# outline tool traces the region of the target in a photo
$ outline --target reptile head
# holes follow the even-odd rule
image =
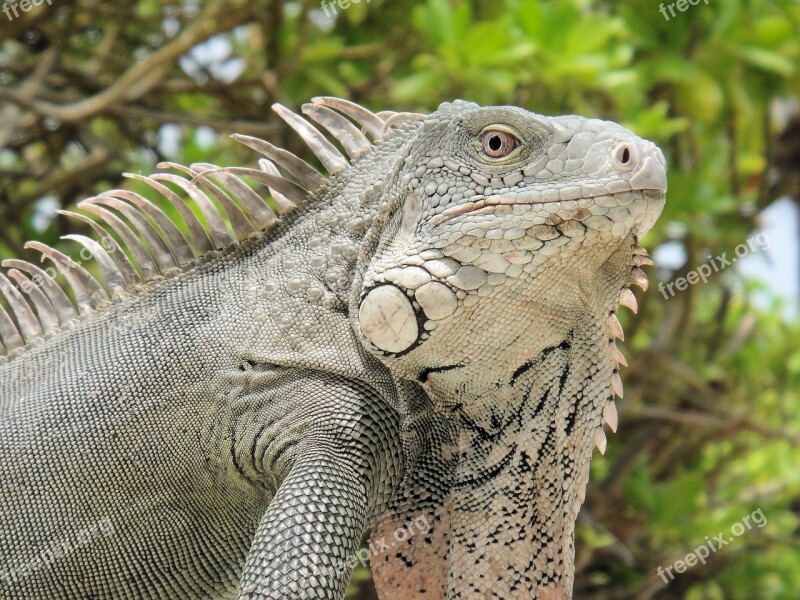
[[[650,263],[637,241],[654,223],[665,204],[666,162],[658,147],[614,123],[572,116],[545,117],[512,107],[483,108],[459,101],[443,106],[419,125],[380,230],[352,308],[364,343],[398,376],[418,381],[429,394],[435,412],[454,423],[453,448],[441,451],[454,462],[451,480],[442,482],[441,503],[428,517],[433,526],[428,537],[446,546],[447,570],[437,576],[416,565],[435,562],[418,548],[405,549],[402,562],[377,562],[376,578],[385,582],[410,581],[409,586],[510,596],[566,598],[572,589],[574,523],[585,493],[593,445],[605,450],[604,420],[614,430],[618,421],[612,393],[623,394],[618,365],[625,360],[613,341],[623,335],[615,314],[620,303],[636,309],[630,284],[647,285],[640,265]],[[428,484],[408,490],[409,495],[429,495]],[[409,515],[395,510],[394,525]],[[442,479],[438,471],[428,481]]]
[[[393,217],[384,227],[378,248],[368,267],[358,299],[358,325],[368,346],[403,376],[431,380],[464,380],[453,366],[491,365],[493,374],[512,373],[533,353],[565,338],[576,316],[589,310],[614,311],[622,291],[643,276],[632,258],[638,238],[651,227],[663,208],[666,188],[666,162],[658,147],[614,123],[573,116],[545,117],[514,107],[481,107],[461,101],[443,105],[421,124],[401,174],[402,197],[396,202]]]

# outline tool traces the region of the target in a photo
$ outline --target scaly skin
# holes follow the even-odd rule
[[[640,278],[638,238],[652,226],[664,203],[665,161],[654,145],[609,122],[572,117],[543,117],[511,106],[482,108],[460,101],[442,106],[425,119],[399,118],[390,132],[324,183],[307,204],[262,234],[227,246],[130,292],[14,352],[0,373],[0,598],[343,598],[362,533],[372,527],[375,581],[383,598],[565,598],[571,596],[574,524],[586,484],[593,443],[604,445],[603,416],[616,428],[611,387],[619,384],[613,344],[620,293]],[[519,141],[507,156],[493,158],[486,154],[486,132],[502,131]],[[397,542],[396,529],[417,522],[427,530]]]

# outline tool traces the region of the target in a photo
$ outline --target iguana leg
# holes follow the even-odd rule
[[[272,501],[257,530],[244,570],[239,593],[239,599],[319,598],[336,599],[343,597],[351,575],[350,558],[358,548],[366,524],[368,500],[362,474],[352,465],[353,459],[336,447],[313,443],[297,462]]]
[[[281,408],[302,407],[302,419],[294,419],[292,409],[280,420],[269,419],[283,430],[265,449],[261,472],[266,473],[288,453],[280,449],[291,446],[294,459],[260,521],[246,560],[238,592],[238,600],[291,599],[342,599],[346,591],[363,533],[386,507],[402,477],[403,461],[399,431],[399,418],[372,389],[360,382],[343,381],[327,374],[306,372],[301,376],[295,373],[268,386],[274,394],[276,389],[284,393]],[[297,446],[285,442],[290,439],[297,440]]]

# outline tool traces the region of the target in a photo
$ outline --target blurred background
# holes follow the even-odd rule
[[[2,0],[0,18],[0,258],[28,255],[23,242],[35,238],[74,254],[76,249],[57,240],[62,232],[82,230],[54,212],[100,191],[125,184],[121,172],[152,172],[159,161],[253,164],[254,155],[228,138],[233,131],[263,137],[306,156],[307,152],[268,109],[274,101],[294,108],[314,95],[335,95],[355,100],[374,110],[430,111],[443,101],[462,98],[485,104],[513,104],[544,114],[572,113],[615,120],[662,146],[670,164],[668,201],[662,219],[643,241],[657,264],[649,269],[651,290],[639,296],[639,317],[623,314],[626,336],[623,348],[631,366],[623,371],[626,395],[619,401],[620,431],[611,437],[606,455],[593,457],[591,482],[576,534],[576,599],[800,599],[800,358],[798,209],[800,187],[800,4],[795,0],[594,1],[586,0],[448,0],[170,1],[142,0],[120,3],[85,0]],[[733,541],[671,578],[658,573],[722,533]],[[375,598],[368,569],[356,569],[350,598]]]

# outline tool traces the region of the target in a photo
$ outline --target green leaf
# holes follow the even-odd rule
[[[734,49],[734,52],[748,63],[770,73],[785,76],[789,76],[793,74],[795,70],[795,63],[790,59],[778,53],[763,48],[755,47],[745,47],[739,46]]]

